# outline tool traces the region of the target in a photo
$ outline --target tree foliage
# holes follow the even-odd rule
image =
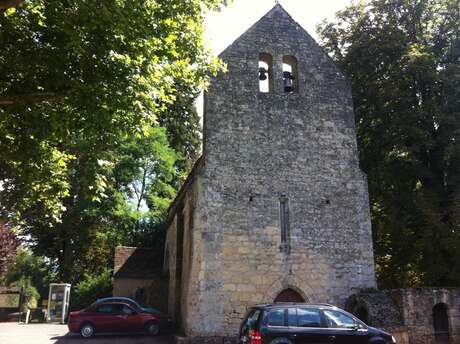
[[[5,274],[8,269],[12,263],[17,253],[17,249],[19,245],[19,241],[16,235],[1,222],[0,223],[0,277]]]
[[[40,0],[26,0],[18,7],[8,9],[0,18],[0,217],[7,218],[26,234],[37,253],[48,257],[58,265],[60,277],[68,282],[81,276],[88,265],[96,270],[110,263],[111,248],[122,241],[126,233],[142,225],[151,228],[161,216],[174,192],[181,170],[188,167],[184,160],[195,156],[198,145],[198,118],[193,109],[193,98],[206,84],[209,74],[215,73],[221,66],[206,50],[202,39],[204,10],[218,8],[225,2],[218,0],[150,0],[146,1]],[[150,218],[142,218],[130,205],[144,167],[148,170],[148,181],[138,200],[147,204]],[[140,156],[152,147],[153,151],[148,157]],[[144,166],[145,159],[150,159],[151,166]],[[168,141],[177,154],[168,149]]]
[[[78,283],[72,291],[70,308],[73,310],[77,310],[82,309],[90,305],[97,299],[112,296],[113,285],[112,272],[110,269],[105,269],[100,273],[95,275],[85,274],[84,278]]]
[[[368,3],[360,2],[337,14],[336,22],[323,24],[320,29],[324,47],[342,67],[352,82],[361,162],[364,170],[368,175],[375,248],[379,282],[382,287],[393,287],[427,285],[460,285],[460,148],[458,143],[460,139],[460,6],[457,0],[373,0]]]
[[[20,286],[26,289],[30,289],[30,298],[35,298],[38,302],[40,298],[45,299],[48,297],[49,283],[54,282],[56,278],[53,268],[46,261],[44,257],[34,255],[30,249],[19,247],[18,252],[8,270],[3,276],[0,281],[0,283],[5,285]]]

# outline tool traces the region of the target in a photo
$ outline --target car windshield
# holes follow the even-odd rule
[[[341,312],[332,310],[325,310],[324,313],[325,314],[328,325],[328,327],[333,328],[353,328],[357,326],[358,325],[352,317],[345,314]]]
[[[107,302],[124,302],[136,308],[137,309],[143,309],[143,307],[139,305],[136,301],[132,300],[133,299],[125,298],[110,297],[108,298],[102,298],[97,300],[96,303]]]

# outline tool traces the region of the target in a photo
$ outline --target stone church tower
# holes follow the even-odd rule
[[[365,176],[359,168],[350,84],[342,73],[305,30],[300,27],[278,4],[219,56],[228,64],[228,71],[213,79],[205,99],[204,142],[203,156],[197,163],[170,210],[164,268],[169,280],[169,311],[180,324],[183,332],[190,337],[234,336],[247,307],[257,303],[296,300],[319,303],[327,302],[342,306],[350,295],[361,289],[376,288],[367,185]]]

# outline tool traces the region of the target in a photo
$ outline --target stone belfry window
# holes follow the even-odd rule
[[[285,93],[289,93],[298,92],[298,66],[297,59],[293,56],[289,55],[285,55],[283,58],[283,87]]]
[[[267,53],[260,53],[259,58],[259,65],[258,63],[259,71],[259,91],[263,93],[267,93],[272,92],[273,88],[273,59],[271,55]]]

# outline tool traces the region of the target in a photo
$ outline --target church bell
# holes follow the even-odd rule
[[[260,81],[264,81],[267,80],[268,77],[267,76],[268,70],[266,68],[262,67],[260,67],[259,70],[259,79]]]
[[[292,73],[288,71],[284,71],[283,73],[284,89],[286,93],[289,93],[294,91],[294,80],[295,78]]]

